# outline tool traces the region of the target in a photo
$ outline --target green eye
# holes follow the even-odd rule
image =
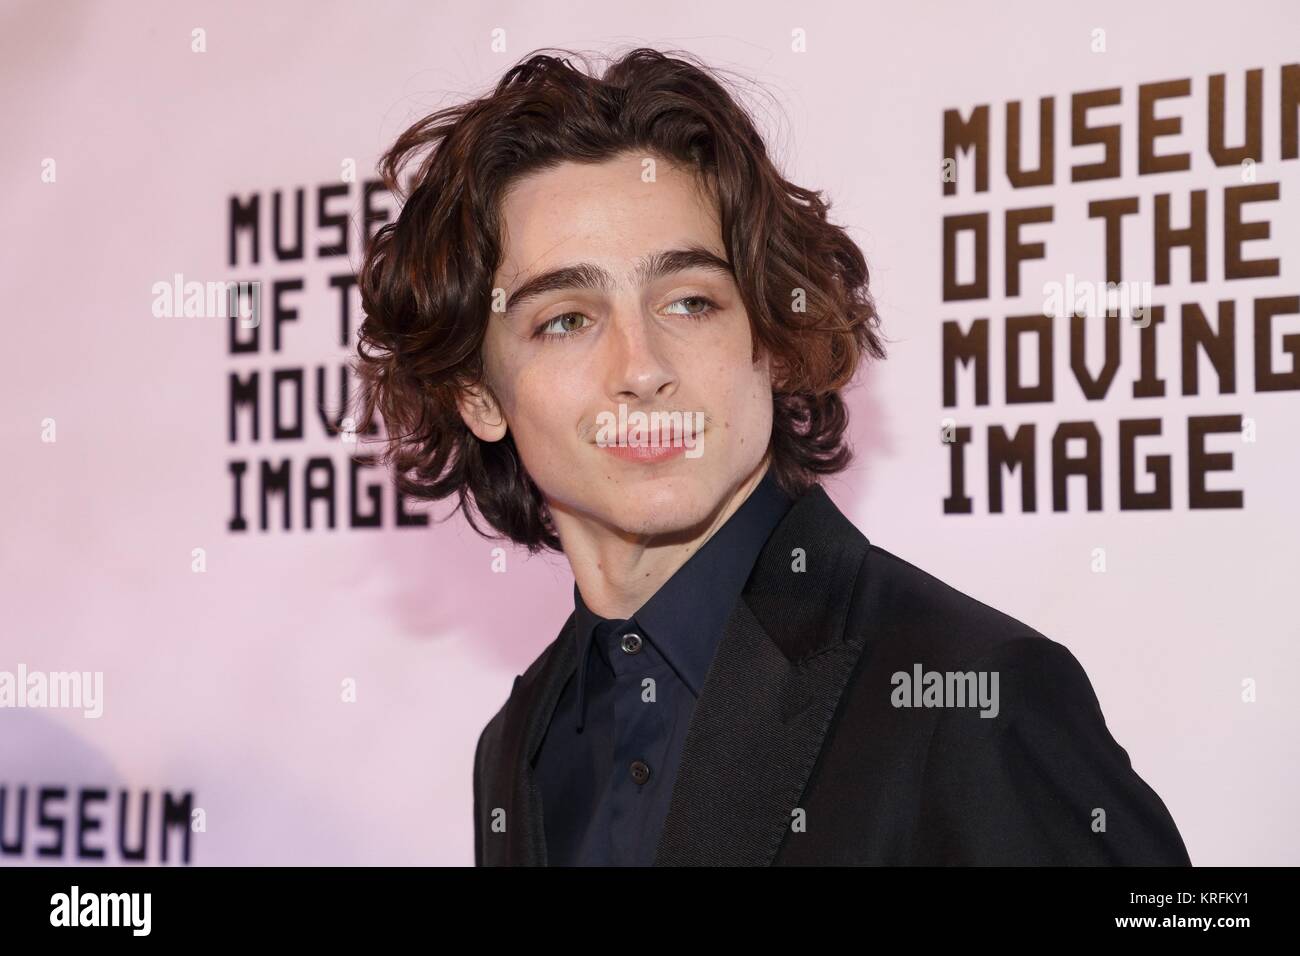
[[[559,315],[547,321],[538,327],[534,334],[533,338],[563,338],[575,334],[581,330],[581,326],[577,328],[569,328],[565,326],[566,320],[576,319],[584,319],[588,318],[581,313],[571,312]],[[557,323],[561,324],[560,332],[546,332]]]
[[[696,312],[676,313],[695,318],[702,318],[709,315],[717,309],[717,305],[711,300],[704,296],[694,295],[681,298],[672,304],[675,305],[687,302],[695,302],[703,304],[703,308]]]
[[[579,312],[568,312],[556,316],[539,325],[532,335],[533,339],[543,341],[562,339],[581,334],[586,326],[582,325],[572,326],[573,320],[581,320],[590,324],[588,317]],[[707,297],[699,295],[685,296],[673,302],[672,306],[694,302],[703,306],[696,311],[676,312],[670,313],[697,320],[701,320],[710,316],[719,309],[718,305]]]

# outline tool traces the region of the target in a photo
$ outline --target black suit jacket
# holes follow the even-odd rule
[[[655,865],[1092,864],[1189,865],[1186,848],[1161,798],[1133,771],[1127,754],[1109,733],[1088,678],[1068,649],[873,545],[817,486],[798,500],[768,539],[732,612],[695,707]],[[557,637],[515,682],[509,699],[484,728],[475,751],[474,784],[475,865],[546,865],[542,807],[531,766],[561,691],[575,664],[572,614]],[[977,708],[897,707],[895,673],[912,674],[918,663],[925,671],[998,672],[999,712],[995,718],[980,717]]]

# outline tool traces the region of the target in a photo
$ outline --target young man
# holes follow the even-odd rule
[[[391,189],[415,154],[425,151],[399,218],[379,231],[362,268],[364,422],[378,409],[392,441],[388,452],[404,492],[433,501],[455,494],[465,515],[530,550],[561,549],[574,570],[574,611],[479,736],[474,767],[475,856],[477,865],[866,864],[1188,864],[1187,852],[1168,812],[1109,733],[1086,675],[1066,648],[871,544],[816,483],[849,462],[841,391],[865,357],[884,358],[864,259],[817,194],[783,180],[749,118],[711,73],[691,60],[640,48],[615,62],[599,77],[545,54],[512,67],[490,96],[433,114],[404,133],[381,164]]]

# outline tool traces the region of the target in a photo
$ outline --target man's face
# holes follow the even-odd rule
[[[462,415],[480,439],[497,440],[510,430],[528,473],[544,494],[563,536],[567,517],[625,535],[662,535],[688,531],[706,520],[759,466],[768,448],[772,422],[771,378],[766,356],[753,364],[750,321],[731,274],[708,266],[708,255],[726,261],[715,203],[690,173],[659,159],[648,182],[646,156],[627,153],[598,164],[567,163],[517,179],[503,201],[503,260],[494,280],[507,309],[491,313],[484,348],[485,376],[501,405],[476,412],[462,403]],[[636,460],[601,447],[621,412],[631,428],[637,412],[678,412],[685,428],[704,427],[673,438],[661,430],[659,442],[680,445],[676,454],[656,460]],[[587,282],[568,277],[521,301],[525,286],[546,273],[582,266]],[[693,251],[704,254],[669,261],[663,254]]]

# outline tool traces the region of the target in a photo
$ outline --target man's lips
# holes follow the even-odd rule
[[[686,454],[687,448],[684,444],[668,444],[640,445],[629,444],[627,445],[616,445],[596,446],[614,456],[628,461],[647,462],[666,460]]]
[[[678,456],[699,445],[703,432],[695,433],[688,444],[683,433],[675,431],[669,436],[660,435],[655,442],[642,441],[638,443],[630,439],[624,444],[591,442],[594,446],[624,460],[645,462],[665,460]]]
[[[654,442],[643,439],[637,440],[630,437],[621,445],[615,442],[603,444],[594,440],[589,443],[601,448],[612,448],[616,447],[629,448],[663,448],[668,447],[687,448],[698,444],[703,433],[703,429],[691,433],[689,443],[686,432],[674,431],[670,434],[661,433]]]

